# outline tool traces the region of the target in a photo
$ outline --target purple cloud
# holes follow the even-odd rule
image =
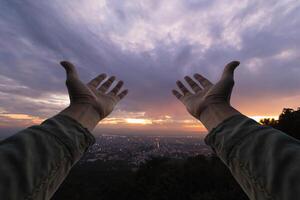
[[[131,92],[119,107],[122,111],[146,112],[146,115],[162,115],[159,109],[177,103],[169,91],[175,87],[175,81],[187,74],[191,75],[197,71],[216,81],[225,63],[238,58],[242,63],[237,72],[236,104],[240,98],[252,104],[260,99],[299,96],[300,80],[299,56],[300,50],[300,3],[296,1],[223,1],[183,1],[178,0],[170,2],[166,1],[97,1],[93,0],[81,1],[59,1],[39,2],[31,0],[0,2],[0,43],[1,47],[0,60],[0,87],[1,109],[8,113],[24,113],[44,117],[61,109],[65,105],[50,94],[62,95],[67,93],[64,84],[64,71],[58,66],[59,60],[71,60],[77,65],[82,78],[86,81],[102,72],[115,75],[125,81],[126,86]],[[174,110],[168,110],[176,118],[189,116],[176,116]],[[33,99],[42,99],[39,103]],[[184,110],[182,106],[178,110]]]

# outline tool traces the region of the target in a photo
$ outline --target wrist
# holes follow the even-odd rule
[[[199,119],[202,123],[207,129],[209,131],[216,127],[226,119],[230,117],[241,113],[235,109],[229,105],[230,104],[223,102],[225,103],[217,103],[208,105],[201,113],[198,119]]]
[[[72,118],[82,125],[82,126],[86,128],[90,131],[92,131],[95,127],[102,119],[99,114],[94,108],[91,104],[75,103],[71,103],[67,108],[60,112],[60,114],[66,115]]]

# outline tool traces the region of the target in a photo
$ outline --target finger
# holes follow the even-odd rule
[[[118,93],[118,97],[120,98],[120,100],[124,98],[128,93],[128,90],[123,90],[119,95]]]
[[[231,79],[233,80],[234,75],[234,71],[240,63],[239,61],[233,61],[229,63],[225,66],[221,79]]]
[[[73,78],[78,78],[78,74],[76,69],[74,65],[71,63],[67,61],[63,61],[59,63],[64,67],[65,71],[66,69],[67,80]]]
[[[177,85],[184,95],[190,94],[189,90],[185,87],[181,81],[177,81],[176,83]]]
[[[173,95],[177,97],[176,98],[180,100],[183,96],[183,95],[178,92],[179,91],[173,90],[172,91]]]
[[[124,83],[122,82],[124,81],[119,81],[115,87],[113,88],[109,94],[114,95],[116,95],[122,87]]]
[[[191,78],[189,76],[185,76],[185,78],[184,78],[187,82],[189,85],[193,90],[193,91],[197,92],[202,90],[201,89],[197,83]]]
[[[88,84],[89,86],[97,88],[101,82],[105,79],[107,75],[105,74],[101,74],[99,75],[95,78],[91,80]]]
[[[198,81],[199,81],[200,84],[205,88],[210,86],[213,85],[210,81],[203,76],[197,73],[195,75],[194,73],[194,78]]]
[[[106,81],[102,84],[98,90],[101,92],[106,92],[112,84],[114,82],[115,78],[113,75],[112,77],[111,77]]]

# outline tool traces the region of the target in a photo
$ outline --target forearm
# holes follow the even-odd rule
[[[206,107],[203,111],[199,117],[199,119],[202,123],[207,129],[209,131],[216,127],[220,124],[225,120],[235,115],[237,115],[241,114],[241,113],[226,103],[220,103],[218,104],[212,104]]]
[[[75,120],[90,131],[92,131],[101,120],[102,120],[98,112],[94,109],[92,105],[88,104],[73,104],[71,105],[62,111],[61,110],[60,114],[69,116],[70,117]]]
[[[49,199],[59,186],[67,175],[72,166],[78,161],[86,150],[95,140],[88,130],[72,119],[66,116],[58,115],[47,120],[40,125],[28,128],[5,140],[0,143],[0,186],[0,194],[1,198],[9,200],[16,199]]]
[[[236,179],[247,194],[250,199],[260,200],[271,199],[279,199],[284,200],[300,198],[300,142],[273,128],[262,126],[253,120],[241,115],[234,115],[228,118],[211,131],[205,140],[207,144],[211,146],[217,154],[229,168]]]

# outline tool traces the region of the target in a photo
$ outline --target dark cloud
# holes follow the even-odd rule
[[[241,60],[242,64],[237,72],[237,88],[238,96],[251,102],[258,98],[268,96],[276,97],[294,95],[299,95],[300,82],[299,75],[300,16],[299,3],[284,1],[269,3],[257,1],[246,2],[234,1],[176,1],[172,4],[164,1],[145,1],[141,2],[109,1],[103,3],[91,0],[84,3],[77,1],[59,1],[39,2],[31,0],[22,1],[0,1],[0,43],[1,47],[0,60],[1,76],[11,79],[10,85],[15,85],[15,88],[5,89],[5,81],[0,82],[4,86],[0,87],[1,108],[12,113],[23,113],[46,116],[48,112],[54,113],[64,106],[43,102],[35,102],[31,99],[44,99],[51,98],[51,93],[60,94],[67,93],[64,84],[64,72],[58,65],[59,60],[71,60],[77,65],[82,78],[86,81],[102,72],[116,75],[125,81],[125,85],[130,89],[130,94],[118,108],[128,111],[146,111],[147,115],[159,115],[160,108],[167,107],[176,102],[169,91],[175,87],[175,81],[187,74],[191,75],[195,72],[200,72],[216,82],[226,62],[235,59]],[[176,112],[171,110],[171,114]]]

